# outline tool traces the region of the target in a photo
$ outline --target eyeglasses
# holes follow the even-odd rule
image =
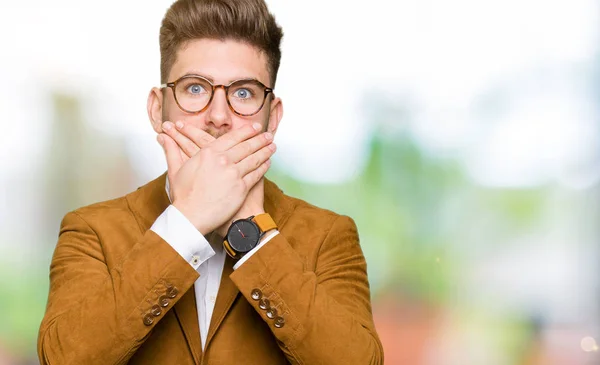
[[[175,81],[160,85],[161,89],[167,87],[172,89],[176,102],[180,109],[189,113],[198,113],[203,111],[208,107],[212,100],[217,88],[223,88],[225,92],[228,105],[231,110],[238,115],[243,116],[252,116],[258,113],[263,107],[268,94],[273,92],[273,89],[267,87],[256,79],[244,79],[234,81],[228,85],[215,85],[204,77],[196,75],[185,75]]]

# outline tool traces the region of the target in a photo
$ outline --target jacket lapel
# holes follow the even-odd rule
[[[184,334],[189,346],[196,364],[200,363],[202,354],[202,350],[198,319],[198,315],[195,295],[194,286],[192,286],[176,304],[173,309],[179,323],[183,330]]]
[[[230,278],[235,262],[232,258],[227,255],[225,261],[218,293],[214,309],[212,315],[206,342],[206,349],[216,332],[239,293],[238,289]]]
[[[137,220],[143,235],[147,231],[162,212],[169,206],[170,202],[165,190],[166,184],[166,173],[156,179],[141,187],[136,191],[127,196],[128,203]],[[176,317],[183,331],[195,363],[200,363],[202,351],[194,287],[192,286],[175,305],[173,309]]]
[[[162,212],[169,206],[170,202],[165,190],[166,178],[166,173],[156,179],[139,188],[134,192],[130,193],[126,197],[128,204],[134,215],[143,234],[147,231]]]

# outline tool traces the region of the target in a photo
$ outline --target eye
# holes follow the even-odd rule
[[[253,93],[248,89],[246,88],[243,88],[236,90],[233,95],[237,98],[242,99],[247,99],[253,97]]]
[[[191,94],[200,94],[204,92],[205,92],[205,90],[203,86],[199,84],[192,84],[187,87],[187,91]]]

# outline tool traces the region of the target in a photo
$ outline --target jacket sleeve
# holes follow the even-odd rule
[[[241,292],[269,326],[289,361],[294,364],[383,364],[383,351],[373,323],[365,259],[359,244],[357,229],[351,218],[339,215],[335,220],[320,247],[315,271],[308,270],[303,260],[291,246],[283,234],[278,234],[232,274],[231,278]],[[265,310],[265,298],[269,300],[268,306],[276,309],[276,315]]]
[[[193,284],[197,277],[196,271],[170,246],[151,230],[147,231],[122,259],[111,268],[107,266],[101,239],[79,214],[73,212],[66,215],[62,222],[58,241],[50,267],[50,287],[46,312],[41,324],[38,339],[38,354],[41,365],[91,364],[125,364],[144,341],[154,327]]]

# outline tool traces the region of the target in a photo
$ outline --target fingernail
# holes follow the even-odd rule
[[[276,146],[274,143],[270,145],[269,144],[269,148],[273,151],[275,151],[277,147]]]
[[[160,145],[164,145],[164,139],[162,135],[158,135],[157,138],[157,140]]]
[[[182,129],[184,125],[183,122],[179,121],[177,123],[176,121],[176,126],[178,129]]]
[[[172,128],[173,124],[170,122],[164,122],[162,126],[163,130],[168,131]]]
[[[271,140],[273,137],[273,136],[270,132],[266,132],[268,133],[265,133],[265,137],[267,140]]]
[[[261,126],[262,128],[261,124],[257,123],[254,123],[253,126],[253,128],[257,131],[261,130]]]

